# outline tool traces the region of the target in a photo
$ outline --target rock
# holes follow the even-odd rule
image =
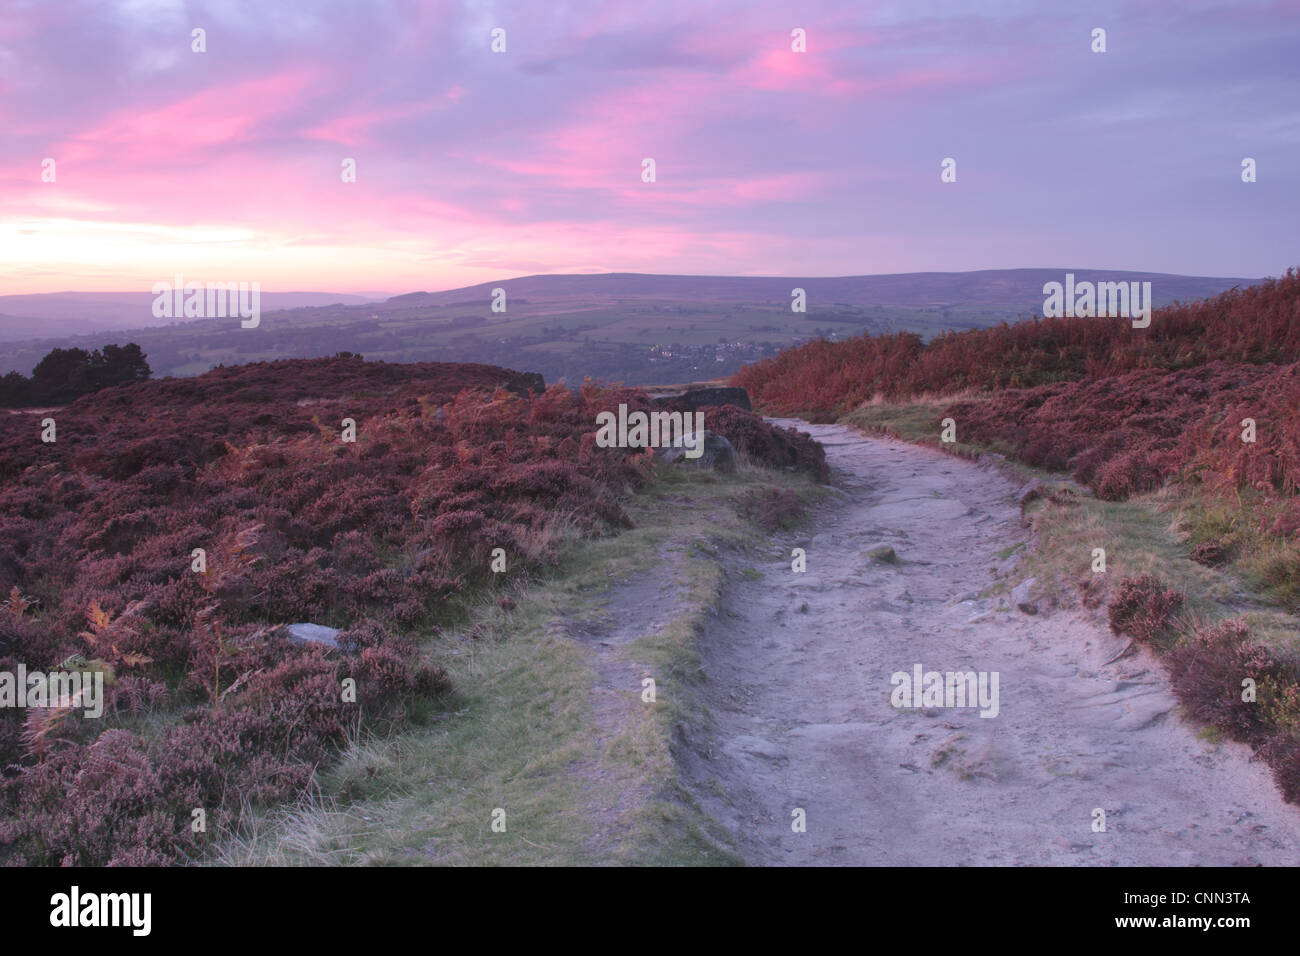
[[[657,405],[666,406],[692,411],[707,407],[716,407],[730,404],[752,411],[752,404],[745,389],[737,387],[699,387],[687,389],[683,392],[656,396],[653,400]]]
[[[1023,602],[1016,605],[1021,612],[1030,615],[1034,615],[1038,613],[1038,608],[1037,604],[1030,602]]]
[[[759,737],[748,735],[743,735],[733,739],[724,749],[736,754],[743,754],[774,762],[785,761],[788,757],[786,751],[771,742]]]
[[[686,457],[687,448],[683,445],[666,446],[655,450],[655,460],[666,462],[685,462],[729,473],[735,470],[735,450],[726,437],[705,430],[703,434],[703,445],[701,454],[695,458]]]
[[[866,556],[877,563],[883,563],[896,564],[899,560],[893,548],[887,545],[882,545],[872,548],[865,552]]]
[[[296,623],[287,626],[288,633],[290,640],[299,645],[318,644],[332,649],[337,648],[337,637],[342,631],[330,627],[308,623]]]
[[[545,391],[546,386],[542,374],[535,372],[523,372],[501,384],[506,390],[523,397],[528,397],[532,393],[539,393]]]
[[[1036,582],[1036,578],[1030,577],[1013,588],[1010,593],[1010,602],[1013,606],[1017,606],[1030,603],[1030,592],[1033,586]]]

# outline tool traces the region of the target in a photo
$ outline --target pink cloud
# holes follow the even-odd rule
[[[418,102],[385,107],[372,107],[365,111],[333,118],[322,124],[302,131],[301,135],[309,139],[335,142],[351,146],[377,143],[377,138],[371,134],[374,129],[397,121],[409,119],[431,112],[451,107],[465,95],[464,87],[455,85],[440,96]]]
[[[827,58],[814,56],[808,53],[798,53],[788,50],[771,50],[758,56],[744,69],[740,71],[737,78],[750,87],[763,90],[786,90],[797,89],[814,90],[833,95],[850,95],[858,92],[863,88],[860,82],[835,76]]]
[[[150,109],[126,108],[115,113],[103,124],[75,135],[58,147],[60,156],[70,161],[104,164],[111,166],[158,160],[162,155],[181,156],[208,153],[212,148],[251,138],[259,125],[288,111],[305,91],[321,79],[317,70],[293,69],[266,76],[210,87],[166,105]]]

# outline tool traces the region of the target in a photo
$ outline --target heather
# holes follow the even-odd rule
[[[1095,380],[1003,391],[985,399],[959,402],[941,412],[955,419],[961,440],[1002,450],[1028,464],[1051,471],[1067,471],[1104,501],[1117,502],[1175,481],[1167,500],[1183,502],[1186,559],[1209,569],[1231,565],[1273,602],[1293,612],[1300,609],[1296,531],[1300,526],[1295,494],[1300,485],[1300,428],[1300,364],[1270,365],[1213,362],[1183,371],[1146,370]],[[1280,791],[1291,802],[1300,802],[1300,672],[1293,650],[1271,648],[1253,638],[1243,622],[1177,622],[1185,597],[1150,573],[1123,578],[1107,605],[1111,628],[1166,652],[1172,686],[1186,713],[1227,737],[1248,744],[1269,765]],[[1244,678],[1257,682],[1257,700],[1242,699]],[[1250,419],[1255,441],[1242,441]]]
[[[805,512],[803,503],[797,494],[787,489],[774,488],[762,492],[754,491],[747,492],[740,500],[739,507],[740,512],[766,530],[773,533],[788,530],[798,524]]]
[[[1300,422],[1295,413],[1300,395],[1300,365],[1251,365],[1214,362],[1181,372],[1146,370],[1095,380],[1003,391],[985,399],[956,402],[943,412],[956,421],[959,441],[994,446],[1031,465],[1051,471],[1068,471],[1103,499],[1116,500],[1157,487],[1178,472],[1216,489],[1231,492],[1239,486],[1272,496],[1291,496],[1300,486]],[[1245,418],[1255,422],[1254,442],[1242,441]]]
[[[1293,363],[1300,359],[1300,275],[1290,269],[1284,277],[1189,304],[1177,304],[1154,311],[1149,328],[1133,329],[1129,319],[1092,317],[1036,318],[990,328],[941,334],[925,344],[916,334],[865,335],[839,342],[818,339],[787,349],[773,358],[742,368],[730,382],[747,389],[756,407],[768,413],[800,415],[815,421],[832,421],[876,396],[896,401],[927,394],[954,394],[962,391],[1033,387],[1052,383],[1102,379],[1143,369],[1183,370],[1219,361],[1248,364]]]
[[[1295,616],[1262,600],[1239,576],[1240,568],[1206,564],[1196,542],[1198,528],[1206,522],[1199,497],[1174,494],[1185,489],[1171,488],[1161,496],[1110,502],[1086,495],[1068,495],[1069,484],[1046,483],[1030,491],[1024,513],[1035,544],[1025,555],[1019,573],[1037,578],[1052,605],[1064,607],[1077,597],[1085,609],[1103,608],[1112,632],[1154,652],[1163,661],[1182,714],[1207,728],[1201,732],[1208,740],[1229,739],[1246,744],[1271,770],[1278,789],[1290,801],[1300,803],[1300,646],[1295,639]],[[1124,663],[1129,647],[1106,657],[1119,667],[1122,680],[1147,665]],[[1208,524],[1221,531],[1220,518],[1229,511],[1225,502],[1211,515]],[[1098,571],[1094,548],[1104,548],[1106,568]]]
[[[0,670],[87,667],[107,674],[105,718],[87,721],[75,710],[6,708],[0,715],[0,856],[12,863],[81,865],[159,863],[199,856],[213,834],[238,823],[242,804],[292,801],[346,740],[364,728],[397,727],[428,714],[450,687],[425,638],[464,616],[467,603],[552,564],[563,534],[610,535],[631,524],[623,502],[651,476],[653,456],[640,449],[600,449],[594,444],[595,413],[619,404],[650,409],[645,397],[626,389],[521,389],[515,373],[491,366],[430,363],[397,366],[339,357],[220,368],[199,377],[112,386],[55,411],[7,416],[0,448],[0,648]],[[737,409],[709,425],[777,466],[800,462],[814,472],[819,459],[807,445]],[[342,629],[336,649],[290,641],[284,625],[306,621]],[[57,442],[42,443],[40,419],[57,422]],[[343,441],[347,418],[355,427],[355,441]],[[195,810],[202,810],[207,825],[195,831]]]
[[[1230,619],[1211,625],[1199,622],[1178,626],[1173,617],[1186,598],[1179,590],[1167,588],[1151,573],[1123,579],[1108,609],[1112,630],[1148,644],[1164,645],[1172,688],[1186,714],[1232,740],[1247,744],[1269,766],[1280,792],[1289,802],[1300,803],[1300,668],[1292,657],[1279,654],[1254,638],[1244,620]]]
[[[1122,579],[1117,595],[1109,602],[1108,615],[1111,628],[1117,633],[1126,633],[1142,643],[1153,643],[1170,628],[1172,615],[1184,604],[1185,596],[1175,589],[1163,587],[1154,575],[1144,574],[1136,577]]]

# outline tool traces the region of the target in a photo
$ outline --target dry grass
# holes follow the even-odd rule
[[[427,724],[387,738],[355,739],[310,797],[291,808],[255,816],[241,835],[227,837],[216,862],[227,865],[444,864],[448,865],[735,864],[724,833],[699,809],[678,781],[672,749],[682,723],[707,721],[692,689],[700,674],[695,637],[716,604],[722,579],[717,550],[755,540],[756,530],[737,514],[738,499],[748,491],[780,486],[814,498],[824,492],[805,479],[744,463],[726,479],[691,467],[662,467],[655,482],[629,504],[636,528],[595,541],[572,535],[561,543],[562,563],[553,576],[511,596],[516,606],[510,612],[486,602],[474,609],[464,627],[436,639],[436,655],[457,690],[447,713]],[[618,659],[657,678],[658,703],[630,709],[618,727],[604,727],[593,705],[595,662],[590,651],[568,635],[571,622],[595,622],[612,613],[608,603],[616,582],[651,573],[665,554],[675,562],[669,619],[620,650]],[[493,809],[506,810],[506,833],[492,832]],[[609,808],[620,808],[612,824]]]

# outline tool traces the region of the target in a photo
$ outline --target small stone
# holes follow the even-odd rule
[[[1030,591],[1037,580],[1031,576],[1012,589],[1010,593],[1010,602],[1016,606],[1029,603]]]
[[[288,633],[290,640],[299,645],[310,644],[319,644],[331,648],[337,648],[337,636],[342,632],[338,629],[309,623],[295,623],[287,626]]]
[[[734,738],[726,748],[739,753],[770,761],[779,762],[787,759],[788,755],[783,749],[769,741],[755,736],[745,735]]]

